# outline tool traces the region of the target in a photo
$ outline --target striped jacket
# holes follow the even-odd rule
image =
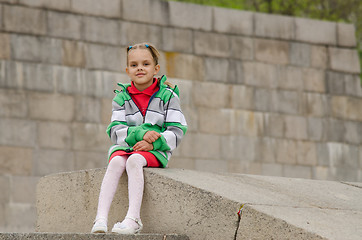
[[[109,149],[108,158],[117,150],[123,150],[127,152],[133,151],[132,147],[139,141],[143,140],[144,134],[148,131],[155,131],[160,133],[161,137],[156,140],[153,144],[153,150],[151,151],[161,163],[162,167],[166,167],[174,149],[180,144],[181,140],[187,129],[187,124],[184,116],[181,110],[179,98],[179,91],[176,85],[173,89],[163,83],[167,80],[166,76],[162,76],[160,80],[160,89],[155,93],[151,97],[144,117],[141,112],[131,97],[127,90],[130,84],[118,84],[122,89],[122,91],[118,91],[112,102],[112,115],[111,122],[106,131],[114,145]]]

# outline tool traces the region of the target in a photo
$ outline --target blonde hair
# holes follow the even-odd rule
[[[128,47],[127,48],[127,66],[128,64],[128,59],[129,51],[136,49],[148,49],[150,52],[155,63],[155,65],[158,65],[158,61],[160,54],[158,50],[151,44],[147,43],[137,43],[139,44],[132,45]]]
[[[127,48],[127,66],[129,61],[128,56],[130,51],[136,49],[148,49],[150,52],[154,61],[155,65],[157,65],[159,64],[159,60],[160,54],[156,47],[149,43],[136,43],[138,44],[131,45],[128,47]],[[168,81],[165,81],[165,84],[171,88],[175,87],[174,86],[173,84]],[[158,80],[159,83],[161,78],[161,77],[159,77]]]

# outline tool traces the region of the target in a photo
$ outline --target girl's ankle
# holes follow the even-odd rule
[[[96,218],[94,221],[94,223],[102,221],[106,223],[108,222],[106,218],[100,217],[102,218]]]
[[[130,218],[126,217],[125,218],[122,222],[123,224],[130,227],[135,228],[135,229],[139,227],[137,222],[132,219],[134,218]]]

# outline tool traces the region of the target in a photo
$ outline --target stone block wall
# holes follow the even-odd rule
[[[169,166],[207,171],[232,172],[332,180],[362,181],[362,91],[359,78],[360,69],[356,46],[354,26],[347,24],[264,14],[173,2],[149,0],[0,0],[0,191],[0,231],[33,231],[35,222],[35,186],[39,178],[50,173],[106,166],[106,152],[111,143],[105,133],[111,114],[111,102],[117,82],[129,82],[125,71],[125,48],[132,43],[147,41],[156,45],[161,51],[161,72],[180,88],[182,105],[189,124],[189,130],[181,146],[174,154]]]

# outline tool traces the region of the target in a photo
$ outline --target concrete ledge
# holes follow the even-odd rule
[[[106,240],[166,240],[186,240],[190,239],[186,236],[182,235],[170,234],[172,235],[150,234],[127,235],[107,234],[90,234],[68,233],[0,233],[0,240],[75,240],[73,239],[82,240],[95,240],[99,239]]]
[[[325,181],[234,174],[217,174],[178,169],[154,169],[146,168],[145,173],[145,192],[141,215],[144,226],[144,233],[167,233],[186,234],[191,240],[208,239],[308,239],[362,239],[362,229],[358,227],[362,221],[362,207],[360,203],[362,196],[362,189],[355,184]],[[96,213],[98,194],[105,169],[96,169],[84,171],[51,175],[44,177],[39,181],[37,189],[37,201],[38,213],[37,232],[77,232],[84,233],[89,232]],[[128,207],[126,173],[121,180],[110,212],[109,223],[111,227],[115,221],[123,219]],[[243,205],[241,218],[236,214]]]
[[[209,192],[173,179],[160,173],[171,171],[182,175],[184,171],[173,169],[145,169],[145,185],[144,200],[142,206],[141,216],[144,227],[142,233],[160,233],[165,234],[169,233],[184,234],[191,236],[195,239],[206,239],[215,233],[215,239],[233,239],[237,225],[237,217],[236,213],[241,204]],[[90,233],[96,213],[99,191],[105,168],[92,170],[69,173],[64,173],[46,176],[40,180],[37,186],[37,209],[38,213],[37,226],[37,232],[69,232]],[[128,206],[127,177],[125,173],[121,179],[116,195],[110,210],[108,229],[111,229],[114,223],[123,219],[126,214]]]

